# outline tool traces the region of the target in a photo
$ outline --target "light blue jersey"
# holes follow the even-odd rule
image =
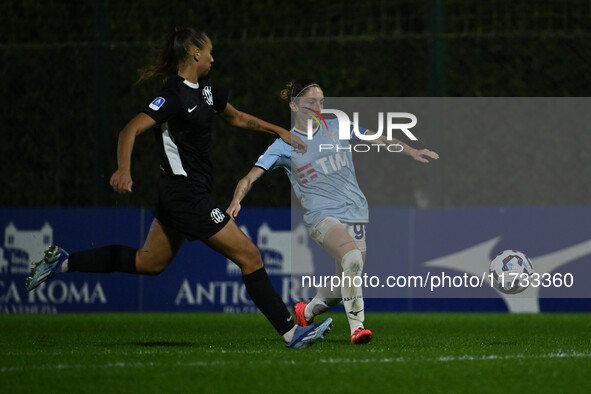
[[[282,167],[286,172],[296,195],[305,211],[304,222],[309,232],[321,221],[327,217],[333,217],[344,223],[369,223],[368,203],[357,182],[349,140],[338,140],[338,119],[326,119],[328,130],[323,126],[316,131],[312,140],[308,140],[306,136],[294,130],[290,131],[306,141],[308,148],[305,154],[295,152],[292,147],[279,138],[259,157],[255,165],[269,171]],[[324,149],[320,152],[320,143],[325,147],[331,144],[333,149]]]

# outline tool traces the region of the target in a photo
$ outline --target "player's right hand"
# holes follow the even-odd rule
[[[114,191],[118,193],[123,194],[132,192],[132,186],[133,182],[129,171],[126,171],[118,169],[112,176],[110,180],[110,184]]]

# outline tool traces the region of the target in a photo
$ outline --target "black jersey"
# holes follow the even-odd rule
[[[228,91],[207,76],[199,80],[197,84],[192,83],[177,75],[173,74],[163,87],[159,94],[142,112],[153,118],[160,127],[156,132],[156,137],[159,147],[161,158],[161,170],[164,175],[171,175],[185,177],[200,184],[204,191],[211,191],[212,179],[212,164],[210,158],[212,139],[212,125],[214,113],[225,110],[228,98]]]

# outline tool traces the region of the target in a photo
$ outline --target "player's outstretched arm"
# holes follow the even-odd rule
[[[397,144],[403,147],[403,152],[413,158],[413,159],[422,163],[428,163],[430,158],[431,159],[435,160],[439,159],[439,155],[437,153],[427,149],[416,149],[405,143],[395,138],[389,140],[386,136],[382,135],[377,139],[380,143],[385,144]],[[364,134],[370,135],[377,134],[374,132],[369,130]]]
[[[299,153],[305,153],[307,149],[307,145],[298,137],[292,134],[287,130],[246,113],[239,111],[229,103],[227,103],[226,107],[220,114],[221,117],[233,126],[267,133],[275,135],[279,137],[285,142],[293,147]]]
[[[241,179],[238,183],[235,190],[232,201],[226,212],[234,219],[235,219],[241,209],[241,202],[251,189],[253,183],[262,176],[265,172],[262,168],[258,167],[253,167],[246,176]]]
[[[156,124],[155,120],[143,113],[140,113],[129,122],[120,133],[118,141],[117,152],[118,168],[112,176],[110,180],[111,187],[117,192],[122,194],[127,193],[132,191],[132,186],[133,182],[130,173],[131,157],[136,136],[142,133]]]

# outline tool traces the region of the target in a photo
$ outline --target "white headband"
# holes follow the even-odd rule
[[[295,96],[292,96],[291,98],[292,100],[296,98],[303,92],[307,89],[315,86],[320,87],[317,83],[314,83],[310,84],[301,89],[299,93]]]

